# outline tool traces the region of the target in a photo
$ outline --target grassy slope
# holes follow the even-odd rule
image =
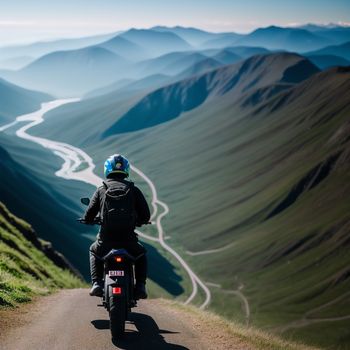
[[[249,300],[253,323],[262,327],[276,327],[305,317],[306,312],[336,300],[324,308],[333,317],[350,314],[347,291],[349,287],[348,270],[350,259],[348,254],[349,206],[348,198],[350,193],[349,180],[349,98],[346,94],[350,84],[349,73],[331,71],[318,76],[277,97],[255,110],[233,107],[228,96],[216,104],[208,104],[197,110],[188,113],[167,125],[154,128],[147,135],[143,132],[118,138],[118,144],[158,185],[161,198],[169,204],[172,212],[166,222],[174,244],[192,251],[222,247],[233,242],[227,249],[219,253],[188,258],[206,280],[222,285],[221,289],[213,287],[214,298],[212,307],[228,317],[235,318],[242,312],[235,296],[226,292],[240,287]],[[349,320],[319,323],[302,328],[292,328],[288,334],[322,344],[347,344],[349,339]],[[325,178],[316,185],[306,184],[297,200],[289,207],[267,220],[268,216],[313,168],[338,152],[342,152]]]
[[[162,199],[168,203],[172,212],[167,222],[167,227],[178,247],[194,251],[233,244],[220,253],[188,258],[207,281],[222,284],[222,289],[213,288],[214,295],[213,308],[228,317],[234,318],[241,312],[235,296],[226,293],[230,290],[236,290],[241,286],[250,303],[253,323],[263,327],[274,327],[304,318],[306,312],[337,299],[335,303],[325,308],[333,317],[350,313],[347,302],[349,283],[348,275],[349,257],[347,253],[349,222],[349,156],[348,123],[349,103],[346,92],[349,88],[349,73],[331,72],[318,76],[271,101],[259,109],[232,108],[229,97],[214,106],[208,104],[197,110],[186,114],[168,125],[155,128],[149,132],[118,139],[119,144],[158,185]],[[292,327],[289,334],[323,344],[348,344],[349,319],[337,322],[319,323],[301,329]],[[306,184],[297,200],[289,207],[267,220],[268,216],[313,168],[338,152],[342,152],[325,177],[318,185]],[[276,109],[287,98],[289,103]]]
[[[4,205],[0,202],[0,307],[9,306],[13,306],[18,303],[30,301],[33,296],[38,295],[44,295],[53,291],[59,288],[70,288],[81,287],[85,284],[79,279],[67,270],[64,270],[55,265],[44,253],[44,242],[37,240],[29,224],[11,214]],[[29,236],[34,237],[32,242],[25,237]]]
[[[164,308],[170,308],[176,315],[179,314],[189,323],[195,326],[196,332],[200,334],[202,341],[206,341],[209,349],[227,349],[232,348],[236,349],[240,348],[244,349],[295,350],[316,350],[316,348],[307,346],[303,344],[284,340],[270,333],[262,331],[252,327],[246,327],[236,322],[230,322],[223,318],[211,312],[200,310],[197,308],[162,299],[153,301],[159,304]]]
[[[0,200],[4,201],[13,212],[31,222],[39,236],[53,243],[54,247],[64,254],[75,267],[89,280],[89,271],[88,248],[95,238],[98,228],[82,225],[76,222],[76,218],[82,215],[85,208],[80,204],[79,197],[91,196],[94,190],[93,186],[76,181],[69,181],[58,178],[53,174],[62,166],[59,158],[40,146],[24,140],[8,137],[1,135],[1,142],[6,151],[0,147],[2,173],[0,187]],[[167,255],[163,251],[159,252],[151,245],[147,245],[148,253],[150,257],[150,276],[149,284],[152,296],[163,297],[178,296],[181,300],[187,296],[182,294],[184,289],[188,289],[189,282],[187,276],[183,276],[181,268],[175,260]],[[143,186],[139,179],[134,178],[137,184]],[[29,197],[33,205],[28,206]],[[25,147],[26,153],[22,152]]]
[[[243,319],[240,301],[232,291],[241,290],[249,300],[251,311],[251,322],[262,327],[274,328],[315,317],[317,313],[334,316],[350,314],[347,291],[349,286],[348,274],[349,258],[347,253],[349,216],[349,121],[349,73],[345,70],[332,70],[315,76],[305,82],[278,94],[271,94],[262,89],[243,89],[208,99],[204,104],[168,122],[145,130],[113,136],[98,144],[91,143],[87,149],[100,166],[106,154],[117,151],[123,152],[156,183],[161,199],[169,204],[171,212],[165,220],[166,230],[172,237],[169,242],[181,252],[226,247],[222,252],[194,257],[188,256],[188,260],[206,281],[220,284],[222,287],[211,287],[214,298],[211,307],[229,318]],[[339,344],[345,347],[349,340],[349,320],[322,322],[316,322],[303,328],[289,328],[288,335],[325,345]],[[293,197],[298,197],[290,206],[277,210],[280,204]],[[333,155],[339,156],[332,162]]]
[[[92,186],[82,185],[78,183],[69,184],[69,182],[55,178],[53,174],[60,166],[57,158],[39,147],[33,147],[29,141],[20,141],[1,135],[2,145],[7,148],[0,147],[1,180],[0,185],[0,200],[4,202],[10,210],[31,223],[40,237],[53,243],[55,249],[63,253],[69,260],[85,277],[89,277],[88,258],[88,248],[91,243],[90,239],[82,235],[91,231],[76,222],[76,218],[80,216],[84,209],[79,204],[79,196],[84,196],[87,191],[93,191]],[[22,152],[25,147],[26,152]]]

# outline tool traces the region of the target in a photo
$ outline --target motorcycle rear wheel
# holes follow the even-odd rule
[[[125,324],[127,313],[127,307],[126,298],[122,297],[123,298],[117,298],[112,296],[111,295],[110,298],[109,306],[110,326],[111,334],[113,339],[116,339],[120,337],[124,334],[125,330]]]

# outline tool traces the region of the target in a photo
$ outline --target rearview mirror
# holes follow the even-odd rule
[[[88,198],[81,198],[81,203],[88,206],[90,203],[90,199]]]

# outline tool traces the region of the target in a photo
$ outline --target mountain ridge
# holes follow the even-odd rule
[[[142,124],[142,128],[154,126],[160,122],[165,122],[177,117],[183,112],[197,107],[203,103],[209,96],[218,94],[222,95],[234,89],[237,99],[239,95],[238,90],[243,91],[252,87],[258,88],[259,84],[268,85],[279,80],[282,82],[297,82],[307,78],[309,74],[313,74],[319,70],[303,57],[295,54],[272,54],[268,55],[254,56],[240,63],[235,64],[212,70],[196,77],[192,77],[170,85],[152,92],[131,109],[114,124],[110,129],[106,130],[102,137],[106,137],[119,132],[128,132],[137,130]],[[263,71],[268,69],[269,65],[274,64],[276,68],[278,64],[288,66],[285,71],[268,75]],[[290,62],[295,60],[295,66],[289,67]],[[244,82],[245,77],[249,77],[249,82]],[[311,69],[311,73],[307,71]],[[255,78],[250,77],[255,75]]]

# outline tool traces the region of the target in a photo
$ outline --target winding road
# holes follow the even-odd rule
[[[21,138],[31,141],[51,150],[64,161],[62,167],[54,175],[70,180],[82,181],[97,187],[101,185],[102,179],[93,172],[95,165],[91,157],[86,153],[78,148],[66,143],[54,141],[39,137],[33,136],[27,133],[29,129],[45,121],[43,117],[47,112],[65,104],[78,101],[80,99],[62,99],[44,103],[38,111],[17,117],[15,121],[0,127],[0,132],[24,122],[28,122],[16,131],[16,135]],[[151,220],[155,222],[158,233],[158,237],[152,237],[138,230],[136,232],[145,239],[159,243],[163,248],[175,257],[188,274],[192,284],[192,292],[184,304],[189,304],[194,300],[198,293],[200,287],[205,295],[205,300],[200,306],[201,309],[205,308],[211,301],[211,294],[209,289],[195,273],[180,255],[164,241],[164,231],[161,222],[162,218],[169,213],[169,208],[166,203],[159,200],[154,183],[139,169],[132,165],[131,170],[142,178],[149,185],[152,195],[152,208],[153,208]]]
[[[234,242],[232,243],[219,248],[211,249],[200,251],[194,252],[190,251],[186,251],[186,255],[187,254],[191,256],[205,255],[209,254],[213,254],[221,252],[227,250],[227,249],[232,247],[235,243]]]

